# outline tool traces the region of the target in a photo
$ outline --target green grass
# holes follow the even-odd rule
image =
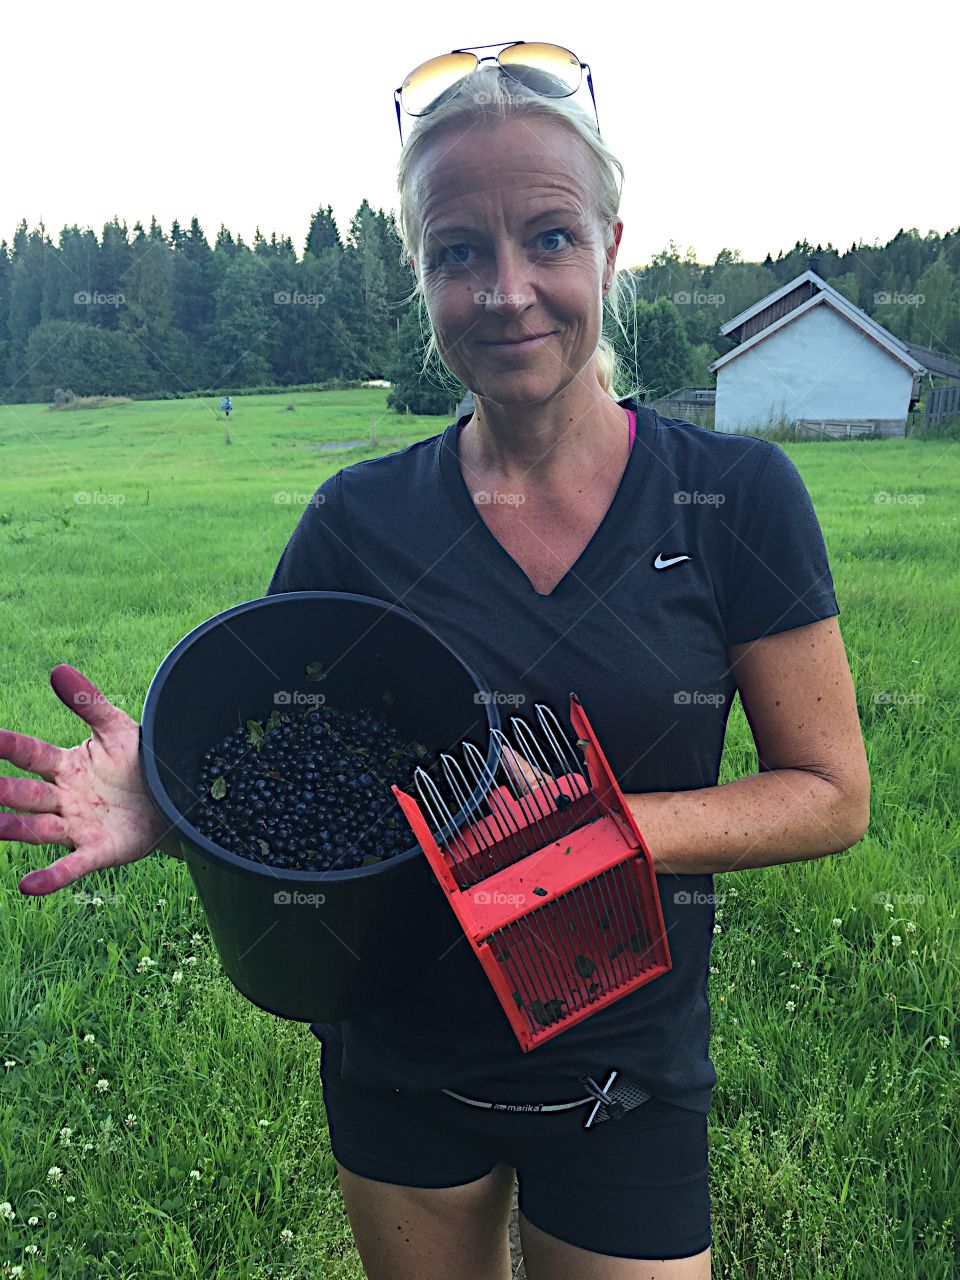
[[[873,775],[873,820],[867,838],[842,856],[715,877],[719,900],[711,986],[718,1081],[710,1123],[716,1279],[956,1280],[960,1270],[958,991],[960,987],[960,885],[957,830],[960,765],[960,661],[957,650],[960,453],[954,442],[906,440],[787,445],[810,489],[827,539]],[[160,856],[93,876],[47,899],[27,900],[16,890],[19,876],[64,851],[0,842],[1,1055],[9,1065],[0,1076],[0,1200],[13,1203],[15,1219],[0,1218],[0,1265],[25,1262],[24,1276],[82,1278],[299,1277],[359,1280],[363,1274],[342,1207],[320,1093],[317,1043],[304,1028],[255,1010],[222,975],[186,866]],[[204,401],[146,402],[56,414],[40,406],[0,407],[0,625],[0,724],[70,746],[89,732],[49,689],[49,669],[69,660],[136,719],[158,662],[192,626],[242,600],[260,596],[307,497],[331,470],[436,432],[446,421],[386,414],[382,389],[243,398],[227,424]],[[755,770],[750,733],[738,704],[731,717],[722,778]],[[334,453],[309,451],[309,444],[367,439],[376,415],[379,446]]]

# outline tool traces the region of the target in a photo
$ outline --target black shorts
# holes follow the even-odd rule
[[[707,1115],[652,1098],[616,1119],[582,1128],[591,1104],[561,1112],[543,1113],[493,1111],[473,1106],[440,1092],[426,1094],[347,1084],[327,1062],[323,1052],[320,1071],[332,1151],[340,1165],[359,1176],[391,1184],[422,1188],[444,1188],[473,1182],[501,1163],[516,1169],[519,1209],[532,1224],[558,1239],[593,1252],[626,1258],[671,1259],[697,1255],[712,1244],[707,1139]],[[553,1081],[539,1085],[490,1082],[456,1091],[472,1098],[519,1103],[575,1099],[586,1092],[578,1081]],[[602,1068],[593,1077],[602,1082]]]

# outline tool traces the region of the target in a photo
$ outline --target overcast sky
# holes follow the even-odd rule
[[[136,6],[105,0],[95,4],[16,5],[6,11],[2,27],[0,237],[9,242],[20,219],[43,224],[55,242],[64,222],[100,228],[115,213],[130,226],[155,214],[165,229],[196,214],[212,244],[221,221],[249,243],[255,228],[291,237],[300,255],[312,211],[331,203],[342,232],[364,195],[374,208],[396,208],[395,167],[400,144],[391,92],[416,64],[453,48],[522,38],[560,43],[591,65],[602,133],[626,169],[620,266],[640,265],[672,239],[707,263],[725,246],[755,260],[804,238],[847,249],[853,240],[886,242],[902,226],[945,233],[960,221],[954,153],[958,131],[953,59],[959,26],[956,3],[917,0],[894,16],[842,0],[795,5],[691,3],[650,7],[554,2],[541,17],[526,16],[515,3],[488,0],[468,19],[435,0],[391,7],[384,19],[363,5],[328,6],[280,0],[264,5]]]

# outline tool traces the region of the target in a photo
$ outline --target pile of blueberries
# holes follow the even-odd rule
[[[416,767],[432,771],[439,757],[418,742],[403,742],[395,728],[370,710],[348,711],[324,706],[274,711],[264,722],[249,720],[203,753],[196,790],[201,802],[187,815],[201,833],[233,854],[276,868],[318,871],[351,869],[391,858],[417,842],[390,789],[392,783],[410,793]]]

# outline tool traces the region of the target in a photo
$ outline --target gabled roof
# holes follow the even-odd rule
[[[720,330],[725,336],[805,283],[810,282],[818,291],[805,301],[708,366],[710,371],[717,370],[820,305],[828,306],[914,373],[923,373],[924,367],[911,356],[905,344],[812,271],[808,271],[759,301],[724,324]]]

